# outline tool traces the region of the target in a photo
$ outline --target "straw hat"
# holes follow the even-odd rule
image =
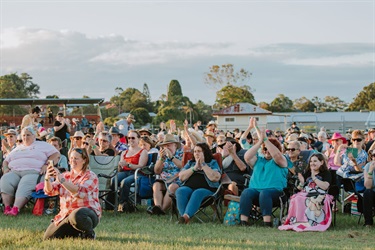
[[[144,132],[148,133],[150,137],[152,134],[147,128],[140,128],[142,129],[138,130],[139,133]]]
[[[215,121],[210,121],[207,125],[206,127],[208,127],[212,125],[215,127],[217,127],[217,123],[216,125]]]
[[[82,131],[76,131],[72,137],[74,138],[75,137],[82,137],[83,139],[84,135]]]
[[[12,135],[17,135],[17,131],[14,129],[8,129],[6,133],[4,133],[5,136]]]
[[[166,134],[163,141],[158,143],[156,146],[162,146],[167,144],[174,143],[178,144],[181,143],[177,140],[176,139],[174,135],[170,134]]]

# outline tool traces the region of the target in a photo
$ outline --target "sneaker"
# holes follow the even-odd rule
[[[14,206],[8,213],[8,215],[15,216],[17,216],[19,212],[19,211],[18,207]]]
[[[6,206],[4,211],[4,215],[9,215],[9,212],[13,209],[9,206]]]
[[[95,231],[91,231],[93,232],[87,234],[85,233],[84,232],[81,236],[82,239],[88,239],[95,240],[96,238],[96,236]]]
[[[147,213],[151,215],[153,215],[153,207],[151,206],[147,208]]]

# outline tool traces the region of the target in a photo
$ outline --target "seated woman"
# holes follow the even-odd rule
[[[371,162],[367,163],[364,169],[364,185],[366,189],[365,190],[363,196],[363,211],[365,222],[364,226],[368,227],[372,227],[373,225],[373,210],[375,206],[375,181],[373,177],[375,174],[375,150],[370,150],[369,153],[371,157]]]
[[[23,143],[15,148],[6,158],[3,163],[3,176],[0,180],[0,188],[3,202],[5,207],[4,214],[9,215],[16,216],[21,208],[26,204],[29,199],[31,194],[34,189],[40,175],[46,172],[48,160],[52,160],[57,163],[60,153],[51,145],[45,142],[40,141],[36,141],[36,132],[31,125],[22,129],[21,133],[23,141]]]
[[[221,171],[217,161],[213,159],[212,153],[209,147],[206,143],[198,143],[194,148],[194,154],[193,159],[189,161],[181,171],[179,177],[183,185],[176,190],[176,195],[177,207],[180,215],[179,224],[185,224],[189,223],[190,219],[198,210],[203,200],[207,197],[211,195],[216,191],[220,184],[219,182],[221,178]]]
[[[147,212],[152,215],[164,215],[166,210],[170,207],[172,201],[169,194],[174,194],[177,189],[179,188],[180,182],[178,178],[171,182],[167,184],[168,188],[168,192],[166,189],[165,181],[177,175],[182,167],[182,151],[178,149],[180,148],[180,144],[173,135],[167,134],[162,142],[157,145],[161,148],[159,157],[155,165],[154,172],[161,176],[160,181],[156,181],[153,185],[153,190],[154,206],[149,208]]]
[[[131,202],[129,198],[131,185],[135,182],[134,174],[136,169],[146,166],[148,159],[148,155],[146,150],[142,149],[139,145],[140,135],[136,130],[129,130],[127,135],[128,141],[128,149],[121,154],[121,158],[119,164],[118,170],[119,170],[118,176],[118,180],[120,184],[120,195],[118,209],[119,212],[134,212],[135,210],[134,206]],[[112,186],[114,183],[112,180]]]
[[[226,138],[226,142],[222,145],[223,151],[222,150],[223,162],[223,171],[227,174],[231,181],[231,182],[228,186],[228,190],[230,190],[232,194],[238,196],[242,192],[245,187],[245,180],[244,174],[250,174],[250,167],[245,163],[244,156],[247,150],[242,149],[239,143],[234,140],[236,139],[230,138]],[[217,146],[220,148],[220,145]]]
[[[99,183],[98,178],[94,173],[89,170],[89,158],[86,150],[78,148],[74,148],[70,155],[70,159],[71,171],[62,173],[51,165],[48,168],[44,183],[44,193],[50,196],[60,195],[60,212],[56,215],[54,219],[47,229],[44,235],[44,240],[54,238],[77,237],[95,239],[95,233],[93,229],[98,225],[101,214],[101,207],[99,201]],[[54,177],[55,181],[51,182]]]
[[[326,159],[324,155],[320,153],[315,153],[310,157],[308,169],[304,174],[298,173],[299,184],[298,189],[302,191],[296,194],[291,197],[290,205],[287,218],[284,224],[278,228],[281,230],[310,231],[325,231],[330,226],[331,220],[331,214],[330,205],[332,198],[327,192],[331,182],[331,175],[328,169]]]
[[[98,141],[99,145],[98,147],[95,143],[95,140],[93,139],[90,140],[90,145],[92,149],[91,155],[102,156],[114,156],[115,154],[114,148],[113,150],[111,147],[111,142],[112,136],[107,132],[100,132],[98,136]]]
[[[363,169],[367,161],[368,156],[367,152],[363,148],[365,136],[361,130],[354,130],[351,135],[352,147],[349,147],[345,144],[341,144],[336,151],[340,152],[345,149],[346,149],[345,153],[338,154],[336,153],[334,160],[335,165],[342,166],[336,171],[336,175],[339,176],[338,179],[343,178],[352,178],[356,181],[355,185],[357,192],[362,192],[365,190],[363,176]]]
[[[70,137],[71,141],[69,150],[67,155],[69,155],[73,148],[82,148],[84,147],[83,143],[84,141],[83,139],[84,135],[82,131],[76,131],[73,136]]]
[[[240,215],[241,225],[248,225],[248,219],[253,208],[254,201],[258,200],[263,217],[264,226],[268,227],[272,227],[271,217],[273,204],[278,201],[278,197],[283,194],[283,190],[287,185],[287,180],[288,168],[292,168],[292,164],[282,153],[281,143],[275,138],[267,138],[264,129],[261,132],[256,125],[256,120],[252,117],[251,119],[252,127],[256,128],[259,141],[250,148],[245,154],[244,158],[248,165],[253,169],[253,173],[251,177],[249,188],[245,189],[242,193],[240,199]],[[259,148],[262,148],[262,156],[257,153]]]

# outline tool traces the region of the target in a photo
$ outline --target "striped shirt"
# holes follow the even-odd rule
[[[47,195],[52,196],[60,195],[60,212],[56,215],[53,222],[57,225],[73,211],[76,209],[83,207],[91,208],[98,216],[100,219],[102,210],[99,201],[99,183],[98,178],[95,173],[88,170],[81,173],[74,178],[71,177],[71,172],[67,172],[63,173],[64,178],[74,184],[79,186],[78,192],[76,194],[72,194],[59,183],[56,181],[52,183],[52,189],[49,193],[44,190]]]

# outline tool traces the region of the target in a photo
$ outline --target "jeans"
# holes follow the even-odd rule
[[[240,199],[240,214],[249,217],[254,203],[259,205],[263,216],[271,216],[272,212],[273,204],[278,202],[279,198],[279,197],[283,192],[276,189],[267,189],[259,190],[251,188],[246,188],[242,193]]]
[[[118,184],[120,187],[121,182],[126,178],[132,175],[134,175],[135,172],[133,171],[125,171],[121,172],[118,172],[117,176],[118,180]],[[113,192],[112,192],[108,194],[107,197],[108,202],[114,204],[115,199],[115,195],[118,195]],[[115,191],[115,182],[113,177],[111,180],[111,190]],[[106,209],[110,209],[109,204],[108,204],[108,208],[106,203]],[[122,204],[124,202],[123,200]],[[116,209],[118,208],[113,208]]]
[[[194,215],[198,210],[203,200],[207,197],[213,194],[214,192],[204,188],[194,189],[196,190],[189,188],[191,187],[183,186],[176,190],[176,196],[177,206],[180,216],[187,214],[190,218],[194,216]]]
[[[134,171],[130,171],[128,172],[133,172],[121,181],[120,190],[119,204],[125,203],[123,202],[129,203],[129,199],[130,189],[131,186],[135,181]]]
[[[375,192],[371,189],[366,189],[363,196],[363,212],[365,221],[365,225],[373,225],[373,208],[375,205]]]
[[[75,210],[64,219],[57,225],[53,222],[49,225],[46,231],[43,238],[44,240],[49,239],[56,238],[75,237],[79,237],[81,233],[88,234],[93,233],[93,229],[98,225],[99,219],[96,213],[90,208],[82,207]]]

